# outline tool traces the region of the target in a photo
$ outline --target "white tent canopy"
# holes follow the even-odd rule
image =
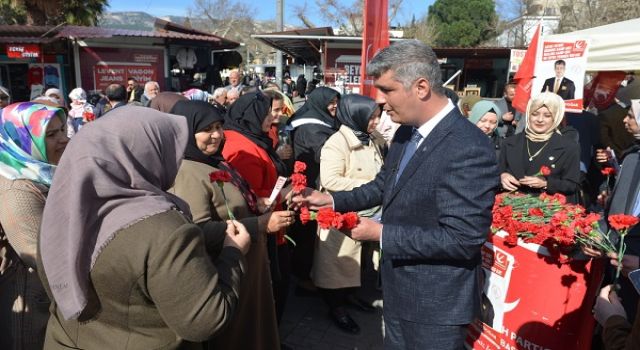
[[[612,71],[616,70],[627,71],[640,71],[640,18],[630,20],[568,33],[546,36],[543,38],[546,40],[568,40],[584,38],[590,40],[590,46],[587,58],[587,71]]]

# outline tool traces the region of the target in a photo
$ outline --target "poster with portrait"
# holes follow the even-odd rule
[[[589,44],[587,40],[579,39],[568,41],[546,40],[542,40],[535,67],[535,78],[532,89],[531,97],[535,97],[540,92],[547,91],[554,92],[563,98],[567,111],[580,113],[583,109],[583,91],[587,60],[588,48]]]

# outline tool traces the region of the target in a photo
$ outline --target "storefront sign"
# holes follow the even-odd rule
[[[343,66],[346,74],[344,82],[346,84],[360,84],[360,64],[347,64]]]
[[[23,45],[15,44],[6,44],[6,53],[9,58],[40,58],[40,46],[33,44],[21,44]]]
[[[493,236],[482,248],[482,261],[484,285],[480,318],[470,325],[465,348],[476,350],[518,350],[522,349],[551,350],[590,350],[593,330],[595,322],[591,310],[602,277],[602,265],[591,260],[575,260],[565,264],[559,264],[557,259],[550,256],[545,248],[535,244],[519,242],[515,248],[504,245],[504,239],[498,234]]]
[[[148,81],[156,81],[157,73],[155,66],[148,65],[140,66],[118,65],[96,65],[94,68],[94,76],[96,88],[98,90],[103,90],[111,84],[119,84],[126,86],[127,78],[133,78],[137,80],[139,84],[143,85]]]

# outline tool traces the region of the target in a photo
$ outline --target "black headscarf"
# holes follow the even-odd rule
[[[206,129],[210,125],[215,122],[224,122],[224,118],[217,109],[208,103],[201,101],[196,101],[187,100],[183,101],[178,101],[171,110],[172,114],[180,115],[186,117],[189,130],[189,140],[185,152],[185,159],[196,161],[217,167],[220,162],[224,161],[222,154],[223,143],[221,144],[217,152],[213,155],[205,155],[197,146],[195,138],[195,134]]]
[[[185,159],[204,163],[229,173],[232,178],[231,182],[239,189],[252,212],[257,215],[256,196],[246,181],[230,164],[226,163],[222,155],[224,139],[215,154],[211,155],[205,155],[197,146],[195,138],[195,134],[206,129],[210,125],[215,122],[224,122],[224,118],[217,108],[203,101],[196,101],[188,100],[177,102],[170,112],[173,114],[184,116],[187,120],[189,131],[189,140],[185,152]]]
[[[340,122],[329,114],[327,107],[331,100],[336,97],[340,98],[340,94],[336,90],[326,87],[317,87],[309,94],[308,94],[306,103],[298,110],[290,120],[289,124],[295,120],[305,118],[317,119],[329,125],[333,130],[338,130],[340,126]]]
[[[244,94],[235,102],[230,107],[225,118],[225,129],[237,131],[260,147],[266,151],[274,164],[279,175],[283,175],[287,173],[287,169],[285,164],[276,153],[273,147],[273,142],[269,136],[262,129],[262,124],[267,117],[270,117],[272,99],[261,92],[253,92]]]
[[[352,129],[357,138],[365,145],[368,145],[370,140],[370,136],[367,131],[370,119],[373,113],[381,108],[374,100],[368,97],[356,94],[349,94],[351,95],[346,95],[341,98],[338,106],[337,117],[342,124]]]

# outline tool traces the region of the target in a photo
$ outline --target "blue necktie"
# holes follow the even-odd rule
[[[401,161],[400,161],[396,177],[396,184],[399,179],[406,166],[416,151],[419,143],[423,136],[414,127],[412,135],[409,141],[405,146],[404,152]]]
[[[631,214],[636,217],[640,216],[640,191],[639,191],[636,197],[634,206],[632,208]]]

